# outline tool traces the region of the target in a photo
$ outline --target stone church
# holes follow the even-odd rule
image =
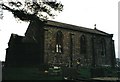
[[[8,45],[9,46],[6,50],[6,66],[12,67],[16,66],[19,67],[32,67],[39,67],[43,65],[48,65],[48,66],[52,65],[57,66],[76,67],[77,65],[82,66],[94,66],[92,67],[101,66],[114,66],[115,64],[115,57],[114,40],[112,39],[113,35],[114,34],[109,34],[105,32],[101,31],[96,28],[92,29],[79,26],[72,25],[54,21],[49,20],[43,24],[39,21],[38,20],[34,21],[31,21],[25,34],[25,36],[20,36],[15,34],[11,34],[11,36]]]

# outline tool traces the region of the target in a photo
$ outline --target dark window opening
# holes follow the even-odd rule
[[[105,56],[106,52],[106,46],[105,39],[101,39],[101,55],[104,56]]]
[[[81,54],[85,54],[86,52],[86,39],[84,35],[82,35],[80,39],[80,52]]]

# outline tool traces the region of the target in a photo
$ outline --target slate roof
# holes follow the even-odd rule
[[[112,34],[109,34],[100,30],[96,29],[92,29],[84,27],[74,25],[63,23],[50,20],[48,20],[46,24],[49,26],[54,26],[54,27],[67,29],[79,31],[91,33],[103,35],[108,36],[112,36]]]

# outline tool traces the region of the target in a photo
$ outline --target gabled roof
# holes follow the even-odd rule
[[[54,26],[60,28],[68,29],[73,30],[85,32],[97,34],[108,36],[112,36],[112,35],[97,29],[92,29],[84,27],[78,26],[73,25],[59,22],[48,20],[46,24],[49,26]]]

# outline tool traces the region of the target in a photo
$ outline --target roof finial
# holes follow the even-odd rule
[[[96,23],[94,26],[94,29],[96,29]]]

